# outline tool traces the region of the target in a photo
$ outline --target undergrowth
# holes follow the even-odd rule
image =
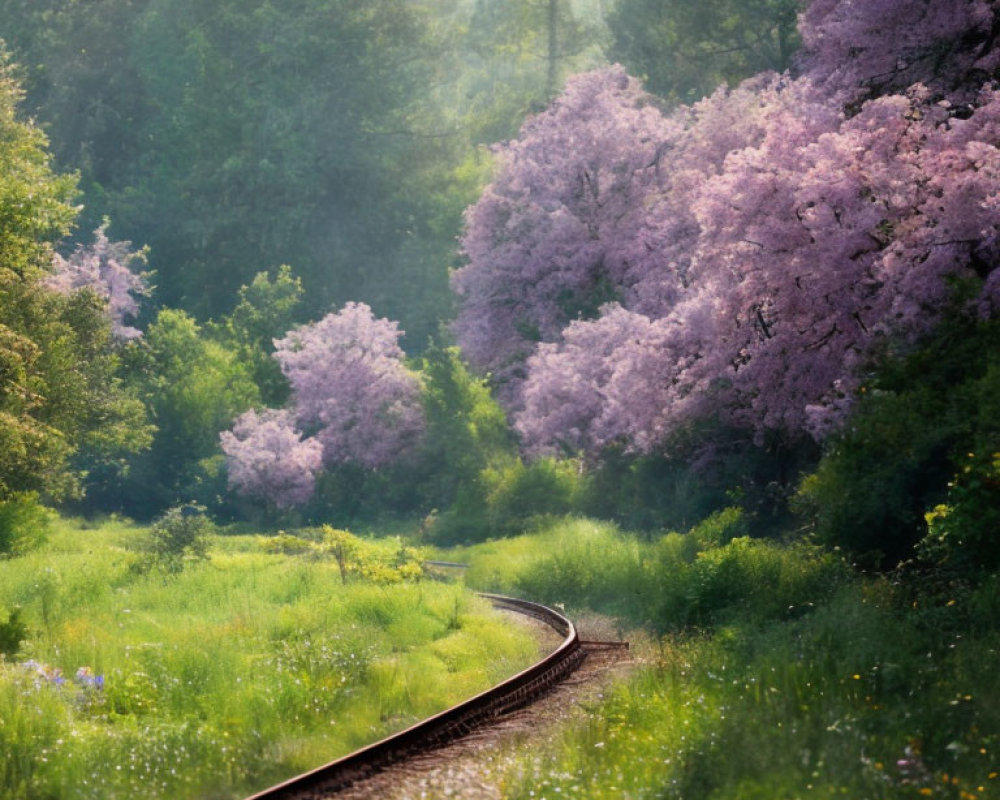
[[[995,621],[1000,610],[1000,580],[995,575],[974,585],[915,567],[876,577],[856,573],[830,552],[805,545],[746,539],[737,512],[723,512],[685,534],[670,534],[651,541],[625,534],[608,524],[570,518],[535,534],[468,548],[450,556],[471,562],[466,579],[471,585],[564,603],[573,614],[590,610],[616,615],[661,634],[642,656],[645,665],[542,747],[522,755],[504,774],[504,796],[521,800],[561,797],[775,800],[787,798],[1000,798],[1000,674],[996,669],[1000,640]]]
[[[478,692],[526,665],[538,655],[532,636],[513,629],[464,588],[427,581],[374,582],[351,574],[345,584],[334,558],[271,552],[266,538],[253,536],[209,537],[208,559],[188,563],[181,572],[137,571],[131,567],[143,556],[130,546],[146,531],[117,521],[87,529],[63,521],[53,525],[47,545],[25,556],[0,562],[0,608],[17,608],[26,633],[17,654],[0,663],[0,797],[28,800],[35,798],[238,798],[370,742]]]

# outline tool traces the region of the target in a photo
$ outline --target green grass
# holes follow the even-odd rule
[[[794,798],[1000,798],[1000,628],[1000,580],[995,576],[978,587],[919,575],[861,576],[819,548],[743,539],[736,516],[717,516],[690,532],[646,541],[593,521],[569,519],[538,533],[450,552],[449,557],[470,562],[467,579],[471,585],[565,602],[575,614],[589,610],[620,615],[661,635],[640,654],[648,664],[541,748],[523,754],[503,776],[505,798],[674,798],[678,800],[782,800]]]
[[[6,798],[237,798],[351,750],[473,694],[532,661],[538,648],[530,634],[512,628],[465,588],[426,581],[377,585],[356,579],[343,586],[335,561],[267,553],[259,536],[215,537],[209,561],[192,564],[176,575],[144,574],[130,568],[138,556],[128,547],[143,531],[120,521],[90,528],[64,521],[55,523],[44,548],[0,563],[0,609],[19,607],[30,631],[19,655],[0,666],[0,795]],[[83,685],[73,677],[82,666],[103,677],[103,689]],[[61,669],[63,684],[51,679]]]
[[[687,534],[668,533],[650,541],[622,532],[614,524],[566,517],[540,532],[444,552],[449,559],[470,562],[465,583],[478,589],[516,594],[543,602],[562,604],[573,610],[595,609],[658,632],[719,625],[734,616],[764,619],[795,616],[826,598],[849,573],[845,565],[831,554],[805,545],[788,546],[744,537],[739,511],[726,510],[709,518]]]

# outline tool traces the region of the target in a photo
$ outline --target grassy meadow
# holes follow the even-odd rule
[[[424,580],[387,582],[351,573],[344,582],[335,559],[283,552],[262,536],[212,536],[206,560],[192,562],[176,573],[136,569],[139,557],[131,546],[146,530],[116,520],[95,526],[57,520],[44,546],[16,559],[0,560],[0,609],[18,608],[28,633],[18,654],[0,664],[0,796],[22,800],[37,798],[237,798],[358,747],[469,696],[523,667],[538,655],[532,634],[512,628],[463,587]]]
[[[743,538],[739,514],[729,511],[714,516],[690,532],[650,539],[631,536],[608,524],[581,519],[559,520],[531,534],[449,552],[452,558],[469,561],[468,584],[565,604],[572,615],[596,611],[617,615],[620,626],[656,634],[639,652],[646,665],[544,748],[524,754],[504,776],[504,796],[524,800],[543,798],[672,798],[688,800],[790,800],[794,798],[1000,798],[1000,629],[1000,582],[995,575],[976,585],[935,576],[892,574],[866,578],[826,550]]]

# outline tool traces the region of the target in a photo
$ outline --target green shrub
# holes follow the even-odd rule
[[[20,609],[16,608],[9,612],[7,623],[0,623],[0,661],[4,657],[12,657],[18,654],[22,642],[27,636],[27,628],[20,619]]]
[[[617,529],[615,525],[570,517],[552,523],[540,532],[512,539],[477,545],[450,555],[472,562],[465,579],[477,587],[609,614],[661,631],[719,627],[738,619],[756,622],[800,616],[828,597],[849,573],[841,559],[816,547],[750,539],[743,535],[748,525],[741,509],[729,508],[712,515],[686,534],[670,533],[651,543]]]
[[[186,505],[170,509],[152,524],[147,535],[138,545],[143,556],[136,566],[141,571],[157,569],[170,573],[180,572],[188,562],[208,559],[208,537],[214,527],[201,506]]]
[[[264,552],[273,554],[292,555],[302,555],[316,551],[315,542],[303,537],[279,531],[276,535],[264,538],[261,546]]]
[[[487,469],[483,475],[488,488],[487,503],[491,532],[495,535],[507,535],[525,530],[535,518],[550,515],[564,515],[572,510],[581,485],[580,465],[575,461],[546,458],[526,464],[517,460],[504,469]]]
[[[876,565],[891,567],[910,556],[925,527],[923,515],[926,508],[940,500],[951,469],[946,458],[954,433],[948,426],[930,423],[939,409],[934,393],[926,389],[897,394],[880,392],[861,403],[849,429],[836,438],[815,473],[804,479],[793,502],[794,509],[809,519],[819,540],[829,546],[838,546]]]
[[[741,536],[724,545],[701,551],[690,565],[675,569],[672,575],[663,581],[660,595],[661,603],[656,616],[662,630],[678,630],[688,627],[713,627],[739,620],[753,622],[786,619],[802,614],[824,601],[847,575],[847,569],[839,560],[819,548],[802,545],[785,545]]]
[[[946,504],[940,504],[926,514],[928,533],[918,545],[917,551],[921,559],[937,565],[946,566],[967,575],[1000,565],[1000,451],[987,455],[968,454],[966,462],[951,484]]]
[[[864,389],[845,430],[830,440],[818,469],[803,481],[793,504],[824,544],[842,547],[871,565],[890,568],[913,555],[915,545],[926,535],[925,511],[945,502],[949,483],[955,472],[965,469],[966,452],[993,453],[1000,442],[1000,322],[977,322],[958,318],[942,325],[934,338],[908,357],[887,363],[872,384]]]
[[[49,513],[38,504],[37,496],[33,494],[18,494],[0,503],[0,556],[18,556],[38,547],[45,539],[50,521]]]

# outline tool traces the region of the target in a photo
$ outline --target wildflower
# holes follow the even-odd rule
[[[905,747],[903,757],[896,761],[896,766],[901,778],[901,785],[917,785],[927,783],[931,777],[931,773],[922,760],[920,741],[913,740]],[[921,794],[928,794],[922,790]]]
[[[52,667],[47,664],[43,664],[32,659],[22,663],[22,667],[36,675],[36,686],[41,686],[39,678],[47,683],[62,686],[65,682],[61,669]]]
[[[85,688],[92,688],[98,690],[103,690],[104,686],[104,675],[95,675],[90,667],[86,666],[82,666],[77,670],[75,678],[77,683]]]

